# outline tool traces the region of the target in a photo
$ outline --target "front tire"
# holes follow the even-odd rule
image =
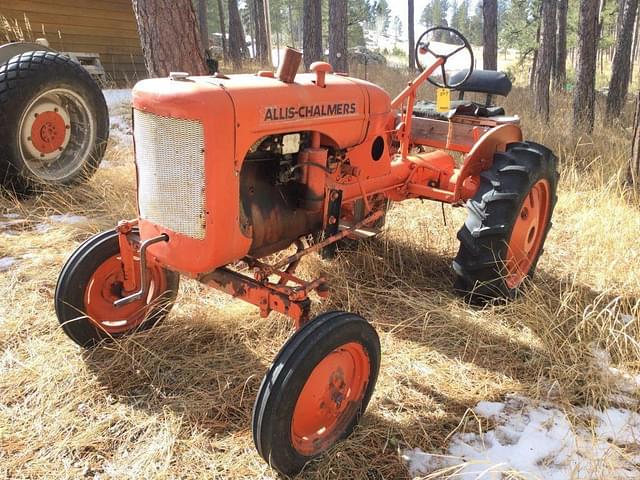
[[[58,319],[64,331],[74,342],[85,348],[90,348],[105,340],[118,339],[138,331],[146,330],[156,325],[168,315],[177,295],[179,283],[179,275],[156,265],[148,264],[149,292],[148,297],[117,308],[112,303],[126,294],[122,290],[123,276],[120,259],[120,249],[117,231],[111,230],[93,236],[83,243],[66,262],[59,277],[55,293],[55,308]],[[140,285],[139,259],[134,257],[134,266],[136,274],[136,284]],[[129,235],[129,240],[137,240],[139,234],[135,231]]]
[[[473,303],[481,304],[496,298],[511,299],[517,295],[527,279],[532,278],[551,224],[551,219],[557,199],[557,158],[548,148],[532,142],[521,142],[508,145],[505,152],[495,154],[492,167],[481,174],[480,187],[474,197],[467,202],[468,215],[464,225],[458,233],[460,248],[452,266],[457,276],[456,290]]]
[[[96,170],[105,152],[109,130],[109,117],[106,102],[100,89],[87,71],[63,54],[45,51],[31,51],[16,56],[0,66],[0,179],[4,186],[20,193],[25,193],[37,187],[70,185],[87,180]]]
[[[374,389],[380,365],[380,343],[374,328],[365,320],[357,315],[344,312],[331,312],[321,315],[295,333],[282,348],[262,382],[253,410],[253,433],[255,445],[260,455],[275,469],[285,475],[296,474],[311,460],[324,452],[352,432],[366,408]]]

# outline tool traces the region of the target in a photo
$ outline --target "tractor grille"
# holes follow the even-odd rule
[[[203,239],[205,235],[204,194],[205,180],[204,138],[202,123],[198,121],[164,117],[140,111],[134,109],[134,132],[137,168],[138,172],[138,199],[141,218],[170,229],[178,233],[197,239]]]

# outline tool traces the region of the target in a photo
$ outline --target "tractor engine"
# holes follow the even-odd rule
[[[234,262],[248,255],[259,258],[283,249],[302,236],[322,230],[326,207],[325,194],[342,161],[362,170],[369,166],[367,179],[386,175],[389,171],[390,157],[383,138],[391,118],[389,95],[381,88],[367,82],[339,75],[326,75],[328,64],[321,64],[315,73],[295,75],[296,67],[288,78],[268,72],[249,75],[190,77],[185,74],[172,74],[170,78],[143,80],[133,90],[135,156],[137,169],[139,224],[142,240],[167,234],[169,240],[152,245],[149,252],[163,265],[173,270],[201,274]],[[351,179],[351,192],[361,193]]]
[[[241,217],[240,226],[244,234],[253,238],[249,254],[255,257],[265,256],[287,247],[301,236],[319,231],[322,226],[322,210],[309,205],[310,192],[305,181],[305,151],[310,143],[310,134],[305,132],[271,136],[257,142],[245,157],[240,176]]]

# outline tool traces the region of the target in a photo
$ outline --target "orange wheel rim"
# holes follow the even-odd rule
[[[48,111],[38,115],[32,126],[30,139],[37,150],[44,154],[48,154],[57,150],[61,150],[65,140],[67,127],[64,119],[59,113],[52,111]]]
[[[506,283],[509,288],[516,288],[524,281],[539,253],[543,240],[549,216],[550,202],[550,187],[547,180],[542,179],[535,183],[526,197],[519,212],[509,240],[505,264],[506,268]]]
[[[311,456],[328,448],[338,440],[353,418],[358,412],[365,394],[370,375],[370,361],[361,343],[351,342],[335,349],[316,366],[307,380],[299,396],[294,409],[291,426],[292,446],[302,455]]]
[[[151,306],[156,299],[167,289],[166,276],[161,268],[156,266],[149,267],[149,292],[146,298],[131,303],[117,308],[113,305],[114,301],[132,293],[123,291],[124,276],[120,254],[111,257],[101,264],[92,275],[86,287],[84,297],[85,311],[90,320],[102,330],[111,335],[123,333],[136,328],[145,320]],[[134,266],[136,280],[135,284],[139,287],[140,283],[139,259],[135,257]]]

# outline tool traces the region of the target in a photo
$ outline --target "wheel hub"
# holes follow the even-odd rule
[[[299,452],[305,455],[312,455],[323,450],[333,443],[356,413],[365,392],[370,372],[369,360],[362,346],[358,343],[353,342],[344,345],[330,353],[316,366],[307,380],[297,400],[291,424],[292,443]]]
[[[61,105],[48,101],[44,101],[36,104],[27,112],[21,134],[23,146],[27,153],[33,158],[48,161],[55,160],[64,150],[69,142],[71,134],[71,124],[70,117],[66,109]]]
[[[525,198],[515,222],[509,241],[505,265],[506,265],[507,275],[505,280],[509,288],[517,288],[528,274],[531,269],[541,247],[548,220],[551,201],[549,182],[543,179],[534,184]]]
[[[85,309],[89,320],[102,330],[112,335],[131,331],[140,325],[145,319],[150,305],[159,294],[166,290],[166,279],[160,267],[151,267],[149,274],[150,285],[148,297],[118,308],[114,307],[113,303],[127,292],[123,292],[123,275],[121,258],[117,255],[108,259],[98,267],[91,277],[84,294]],[[140,282],[139,272],[136,276],[136,285]],[[140,264],[138,259],[136,265]]]

